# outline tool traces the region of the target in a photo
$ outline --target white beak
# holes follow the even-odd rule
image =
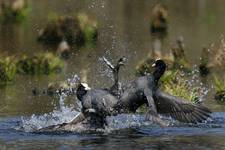
[[[91,90],[91,89],[88,85],[87,83],[81,83],[83,87],[84,85],[85,90]]]

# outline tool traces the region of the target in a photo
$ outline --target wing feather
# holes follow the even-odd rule
[[[181,122],[190,123],[194,123],[201,122],[205,120],[209,117],[210,117],[211,111],[206,107],[202,105],[198,104],[193,104],[185,102],[184,101],[183,99],[176,97],[166,93],[162,92],[159,90],[154,94],[154,98],[157,110],[158,113],[167,116],[169,116]]]

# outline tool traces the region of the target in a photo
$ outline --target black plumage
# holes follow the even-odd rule
[[[158,89],[158,81],[165,71],[167,65],[161,60],[156,60],[155,65],[155,70],[153,73],[146,76],[140,77],[129,84],[126,88],[122,95],[120,100],[114,107],[117,113],[121,113],[125,112],[127,113],[132,112],[136,112],[137,109],[144,104],[148,104],[148,109],[146,117],[151,120],[163,126],[165,125],[159,117],[158,114],[160,114],[171,117],[182,122],[189,123],[195,123],[200,122],[207,119],[210,115],[211,111],[207,108],[201,105],[196,105],[184,102],[183,100],[177,97],[167,94],[163,92]]]
[[[153,97],[153,95],[156,90],[158,86],[158,81],[160,78],[164,73],[166,69],[166,65],[164,61],[157,59],[154,64],[155,68],[154,72],[145,76],[140,77],[135,80],[128,85],[122,94],[120,100],[114,107],[114,108],[118,113],[127,112],[134,112],[142,105],[147,103],[148,105],[148,109],[147,116],[146,114],[147,119],[154,121],[162,125],[163,127],[163,124],[158,115],[155,103]]]
[[[82,105],[82,112],[87,119],[88,116],[90,120],[90,124],[96,127],[103,127],[106,123],[106,116],[110,115],[112,110],[112,108],[118,101],[117,97],[113,95],[106,89],[93,89],[85,90],[88,88],[83,86],[85,85],[82,83],[81,83],[78,88],[77,92],[77,96],[80,101],[81,101]]]
[[[135,112],[138,108],[144,104],[148,104],[147,118],[161,125],[161,126],[165,126],[165,124],[160,118],[158,114],[169,116],[181,122],[190,123],[194,123],[201,122],[209,117],[211,112],[208,108],[199,104],[192,104],[184,102],[182,99],[165,93],[158,89],[158,81],[165,71],[167,65],[161,60],[156,60],[155,65],[155,71],[151,74],[141,77],[140,77],[129,84],[124,91],[119,91],[118,87],[118,74],[119,70],[115,69],[114,77],[117,77],[114,84],[111,88],[107,89],[90,89],[86,83],[80,83],[77,90],[77,97],[82,103],[82,111],[72,122],[63,124],[58,126],[59,127],[71,124],[76,124],[81,122],[85,119],[89,118],[90,123],[91,127],[100,128],[104,127],[107,123],[106,122],[106,116],[114,114]],[[123,93],[121,95],[117,95],[118,91]],[[112,69],[117,67],[111,66],[110,68]],[[117,96],[121,96],[119,100]],[[107,65],[111,65],[110,63]],[[112,89],[114,90],[112,93]]]
[[[94,125],[97,127],[103,127],[106,123],[106,116],[107,116],[111,115],[113,106],[118,103],[118,98],[119,85],[118,76],[120,67],[124,65],[125,57],[121,57],[123,58],[120,58],[115,66],[110,63],[107,59],[103,58],[104,61],[111,70],[112,70],[114,79],[114,83],[111,88],[99,89],[90,89],[86,83],[83,83],[79,84],[77,91],[77,98],[81,101],[82,105],[82,113],[83,113],[85,117],[89,117],[92,125]]]
[[[193,104],[185,102],[186,101],[182,99],[163,92],[159,90],[157,90],[154,95],[154,99],[156,106],[157,112],[160,114],[171,117],[181,122],[188,123],[196,123],[201,122],[205,120],[210,117],[211,111],[206,107],[200,104]]]

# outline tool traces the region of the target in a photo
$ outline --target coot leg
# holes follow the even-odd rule
[[[153,122],[158,124],[162,127],[166,127],[167,126],[165,122],[163,122],[163,121],[159,116],[157,112],[156,106],[154,100],[152,96],[152,91],[150,89],[146,88],[144,91],[144,93],[147,99],[148,103],[148,110],[146,114],[146,119],[149,120],[153,121]]]

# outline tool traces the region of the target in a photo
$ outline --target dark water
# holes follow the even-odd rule
[[[173,149],[177,150],[182,149],[224,149],[225,147],[224,138],[225,140],[225,113],[214,113],[212,116],[212,120],[205,123],[196,125],[186,124],[175,124],[165,128],[161,128],[157,126],[140,126],[135,128],[115,130],[107,133],[77,133],[73,132],[55,133],[28,133],[17,129],[21,124],[21,119],[17,117],[2,118],[0,124],[0,149]]]
[[[115,0],[111,1],[103,0],[29,0],[30,12],[27,19],[23,24],[8,26],[0,25],[0,53],[12,55],[24,53],[30,55],[37,52],[44,51],[51,51],[43,47],[35,41],[40,29],[47,23],[48,16],[52,14],[67,15],[71,15],[80,12],[85,12],[98,20],[100,25],[99,38],[96,48],[86,48],[79,50],[75,50],[71,59],[67,61],[67,65],[64,72],[58,75],[44,76],[17,76],[13,84],[6,87],[0,90],[0,121],[0,149],[132,149],[225,149],[225,136],[224,127],[213,128],[203,127],[169,127],[164,129],[148,127],[143,127],[135,129],[123,130],[114,133],[106,134],[97,134],[91,135],[71,133],[57,134],[39,134],[27,133],[15,130],[14,127],[18,126],[21,122],[20,117],[22,115],[29,116],[33,114],[41,114],[53,111],[58,100],[45,96],[40,96],[36,97],[32,95],[33,86],[42,89],[46,89],[48,83],[56,81],[64,81],[76,73],[82,77],[86,76],[87,80],[91,87],[107,87],[112,83],[111,79],[101,72],[105,69],[99,58],[105,56],[114,61],[121,56],[126,56],[128,59],[126,67],[121,70],[121,79],[123,83],[134,78],[134,69],[138,62],[148,56],[151,48],[151,40],[149,30],[149,25],[151,10],[158,1],[154,0]],[[224,19],[225,9],[225,1],[217,0],[191,0],[187,1],[183,0],[165,0],[161,1],[169,8],[169,34],[163,46],[163,51],[168,52],[170,45],[181,35],[183,35],[186,46],[188,58],[193,65],[198,63],[202,47],[218,40],[221,35],[225,33],[225,23]],[[204,102],[214,111],[225,111],[224,105],[217,104],[214,100],[212,95],[214,91],[211,88],[211,80],[207,80],[206,85],[209,89],[209,93]],[[224,75],[223,69],[221,74]]]
[[[86,48],[78,50],[74,50],[73,57],[68,61],[64,73],[57,75],[32,77],[30,76],[17,76],[13,84],[0,90],[0,108],[0,115],[9,115],[28,114],[48,112],[52,111],[52,100],[45,96],[39,97],[33,97],[31,92],[34,87],[42,89],[46,89],[48,83],[56,81],[64,81],[76,73],[82,78],[86,78],[91,87],[107,87],[113,83],[111,79],[102,73],[104,66],[99,58],[104,56],[115,61],[122,56],[126,56],[128,59],[126,67],[121,70],[121,81],[125,82],[134,78],[134,68],[140,61],[148,56],[151,48],[151,40],[149,30],[149,26],[151,10],[157,2],[153,0],[132,1],[132,3],[128,0],[116,0],[112,1],[98,0],[99,1],[91,0],[67,0],[63,1],[59,0],[38,0],[40,1],[29,0],[29,13],[26,21],[20,25],[19,24],[7,26],[0,25],[0,50],[3,54],[8,53],[9,55],[22,54],[30,54],[37,53],[41,51],[52,51],[41,46],[36,40],[39,30],[45,26],[49,17],[53,14],[64,15],[72,15],[79,12],[85,12],[99,21],[99,39],[96,48]],[[188,58],[193,65],[199,62],[200,53],[203,46],[219,40],[220,35],[225,33],[225,24],[223,20],[225,9],[221,6],[225,3],[221,1],[199,0],[200,1],[191,0],[189,1],[162,1],[169,8],[169,33],[162,50],[168,51],[172,43],[181,35],[183,36],[186,46]],[[210,89],[206,102],[211,107],[218,111],[224,111],[224,107],[216,104],[211,94],[215,91]],[[206,82],[211,89],[211,79]],[[221,74],[225,74],[223,69]]]

